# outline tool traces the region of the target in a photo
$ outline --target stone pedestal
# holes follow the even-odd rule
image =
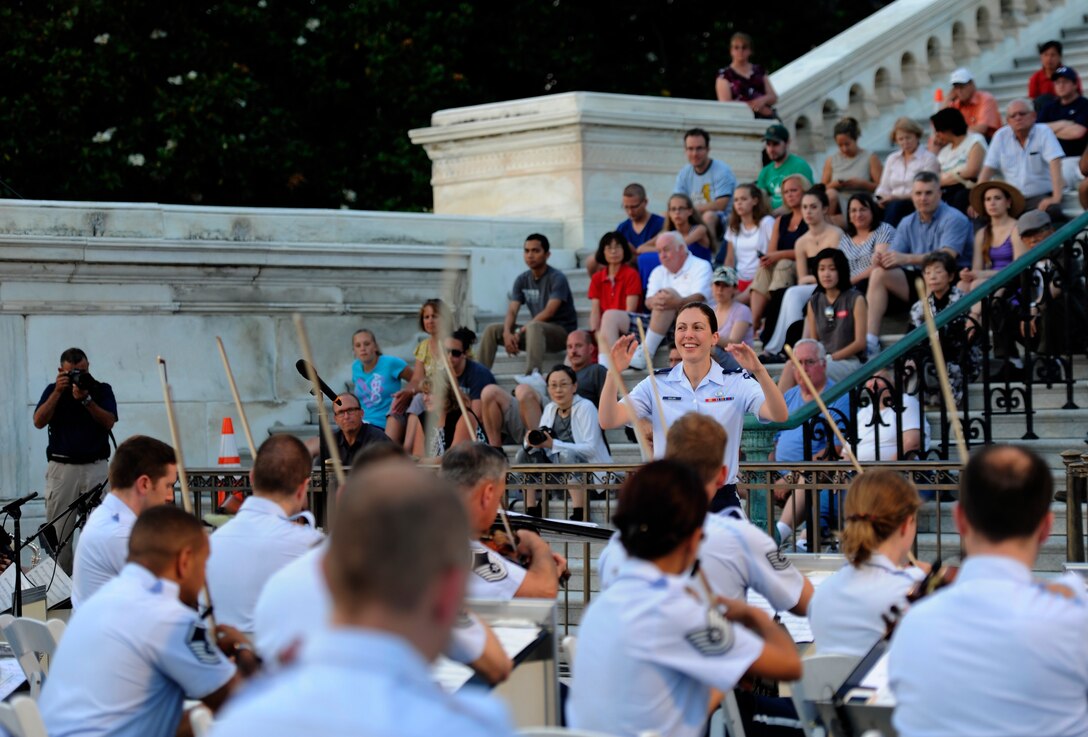
[[[622,189],[634,181],[647,188],[652,211],[664,213],[678,171],[686,164],[682,138],[684,130],[700,126],[711,135],[711,156],[728,162],[740,182],[753,181],[761,167],[761,138],[768,121],[755,120],[744,104],[582,92],[568,93],[440,111],[432,116],[432,126],[408,132],[413,142],[423,146],[433,162],[434,211],[439,214],[488,215],[553,218],[564,221],[563,249],[595,249],[600,236],[626,217],[620,206]]]

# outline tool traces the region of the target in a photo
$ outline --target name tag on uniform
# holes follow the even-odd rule
[[[662,395],[661,397],[662,401],[681,401],[683,397],[677,396]]]

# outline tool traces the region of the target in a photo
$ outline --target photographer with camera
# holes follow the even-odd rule
[[[611,463],[611,457],[598,421],[597,409],[591,401],[578,395],[577,374],[569,367],[561,364],[553,367],[546,378],[548,392],[551,402],[544,408],[540,427],[528,432],[515,460],[516,464],[541,463],[553,463],[562,465]],[[589,518],[585,513],[585,488],[573,485],[570,489],[572,501],[572,520],[581,521]],[[535,516],[542,516],[542,506],[536,500],[536,491],[526,490],[526,512]]]
[[[62,353],[56,381],[46,387],[34,412],[33,423],[37,429],[48,427],[47,465],[45,494],[47,519],[52,519],[62,512],[85,492],[107,480],[110,432],[117,419],[117,404],[110,384],[99,382],[89,373],[89,362],[84,350],[72,347]],[[54,529],[58,541],[63,541],[72,533],[78,515],[74,512],[65,517]],[[59,553],[57,562],[67,574],[72,575],[73,545],[67,544]]]

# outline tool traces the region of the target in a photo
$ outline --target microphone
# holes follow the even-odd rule
[[[341,401],[336,394],[320,377],[316,370],[304,359],[299,359],[295,365],[296,369],[303,378],[310,382],[310,375],[307,369],[312,369],[322,393],[332,401],[335,405],[340,405]]]
[[[38,497],[38,492],[34,492],[19,499],[12,501],[0,508],[0,513],[10,513],[16,510],[26,503]]]

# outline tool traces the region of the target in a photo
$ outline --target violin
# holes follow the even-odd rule
[[[943,564],[941,558],[936,558],[929,572],[907,593],[906,598],[907,604],[912,604],[946,587],[954,582],[959,572],[959,566]],[[906,612],[906,608],[902,609],[898,605],[893,605],[888,613],[881,615],[886,628],[885,639],[890,639],[897,625]]]
[[[501,522],[495,522],[489,532],[482,534],[479,540],[484,546],[505,558],[523,567],[528,567],[532,560],[527,556],[522,555],[517,552],[516,540],[512,540]],[[516,536],[518,530],[524,529],[540,535],[539,530],[530,524],[520,524],[512,528],[512,532]],[[564,587],[571,576],[570,570],[564,570],[559,577],[559,583]]]

